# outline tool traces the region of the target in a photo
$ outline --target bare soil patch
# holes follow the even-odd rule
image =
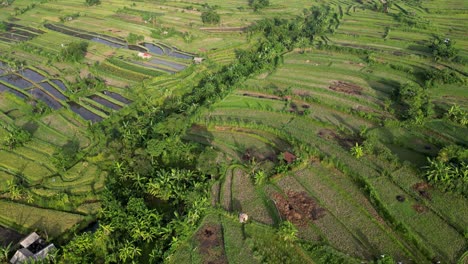
[[[222,228],[220,224],[206,224],[197,232],[196,237],[199,243],[199,251],[202,256],[204,260],[203,263],[212,264],[226,264],[228,263],[224,248],[224,245],[222,232]]]
[[[115,14],[112,16],[114,16],[125,21],[127,21],[137,23],[142,23],[144,22],[142,18],[139,16],[130,15],[126,14]]]
[[[361,95],[362,93],[363,88],[355,84],[349,83],[342,81],[334,81],[329,87],[329,89],[339,92],[347,93],[348,94]]]
[[[321,208],[314,199],[309,196],[306,192],[301,192],[287,191],[286,196],[288,197],[286,198],[277,192],[272,195],[276,205],[282,217],[296,225],[300,226],[304,226],[310,221],[319,219],[325,215],[325,209]]]
[[[323,129],[318,132],[318,136],[324,139],[328,140],[332,140],[336,141],[339,145],[346,149],[350,149],[352,147],[356,144],[356,142],[360,144],[362,143],[362,139],[354,137],[348,137],[340,135],[334,131],[329,129]]]
[[[425,205],[417,204],[415,204],[412,206],[414,210],[418,213],[420,213],[420,214],[425,212],[427,211],[427,207],[423,206]]]
[[[278,96],[267,94],[258,93],[250,92],[245,92],[241,94],[244,96],[253,97],[257,98],[261,98],[275,100],[284,100],[284,99]]]
[[[428,190],[432,187],[427,183],[425,182],[420,182],[415,184],[412,187],[412,189],[419,193],[420,196],[428,200],[430,200],[432,199],[431,195]]]
[[[264,161],[268,160],[273,162],[277,162],[277,157],[278,153],[273,149],[259,149],[252,147],[247,149],[246,149],[242,156],[242,160],[248,162],[255,160],[256,161]]]

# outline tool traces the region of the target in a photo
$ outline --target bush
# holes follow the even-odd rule
[[[411,14],[406,13],[402,11],[401,12],[395,15],[394,16],[395,19],[403,25],[405,25],[410,28],[414,28],[425,29],[430,25],[430,21],[419,16],[413,13]]]
[[[468,198],[468,150],[458,145],[450,145],[441,150],[436,158],[432,159],[428,158],[429,165],[425,167],[425,175],[427,180],[440,188],[444,191],[459,193]]]
[[[400,104],[403,108],[401,113],[401,117],[405,119],[409,119],[414,121],[417,123],[421,123],[424,118],[432,114],[432,107],[429,100],[429,96],[426,90],[419,86],[411,83],[407,83],[401,86],[396,90],[395,89],[396,102]]]
[[[208,10],[203,12],[202,11],[201,18],[203,23],[206,24],[219,24],[220,22],[220,16],[215,10],[211,9]]]
[[[455,42],[448,38],[445,38],[441,36],[434,36],[429,47],[431,50],[435,60],[446,59],[452,59],[456,57],[458,53],[458,51],[454,46]]]
[[[468,113],[462,109],[457,105],[453,105],[446,114],[446,117],[450,120],[463,126],[468,126]]]
[[[172,27],[160,27],[152,30],[151,31],[151,37],[155,39],[162,39],[171,37],[179,33]]]
[[[78,42],[72,42],[67,45],[64,47],[62,49],[59,56],[59,60],[64,61],[76,62],[81,61],[84,57],[87,51],[88,46],[88,42],[82,41]]]
[[[0,32],[5,32],[7,29],[7,24],[5,22],[1,21],[0,22]]]
[[[270,5],[270,4],[269,0],[249,0],[249,6],[251,7],[256,11],[260,9],[264,8]]]
[[[15,126],[11,126],[5,125],[3,126],[8,132],[8,133],[5,137],[3,143],[4,145],[10,147],[8,148],[13,149],[15,148],[23,145],[31,139],[31,134],[27,131],[21,128]]]
[[[133,33],[129,33],[129,34],[126,39],[129,44],[137,44],[139,42],[144,40],[144,36],[135,34]]]
[[[465,78],[458,73],[452,70],[448,69],[439,70],[437,69],[432,69],[434,70],[429,70],[425,72],[424,76],[425,80],[425,84],[427,87],[431,87],[437,84],[465,84],[466,82]]]
[[[100,5],[101,3],[101,1],[99,0],[86,0],[85,3],[86,1],[86,5],[91,6],[96,5]]]

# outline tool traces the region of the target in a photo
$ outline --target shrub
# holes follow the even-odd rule
[[[425,167],[425,176],[428,181],[445,191],[459,193],[468,198],[468,150],[458,145],[450,145],[441,150],[436,158],[428,158],[429,165]]]
[[[439,70],[437,69],[432,69],[434,70],[429,70],[425,72],[424,76],[425,80],[425,84],[427,87],[431,87],[437,84],[465,84],[466,82],[465,78],[458,73],[452,70],[448,69]]]
[[[407,119],[413,120],[417,123],[421,123],[424,118],[432,114],[432,107],[429,100],[429,96],[426,90],[419,86],[411,83],[407,83],[401,86],[395,91],[396,101],[403,107],[401,115],[402,118]]]
[[[446,117],[450,120],[463,126],[468,126],[468,113],[462,109],[457,105],[453,105],[446,114]]]
[[[59,56],[59,60],[64,61],[76,62],[81,61],[84,57],[87,51],[88,46],[88,42],[82,41],[75,41],[70,43],[64,47],[62,49]]]
[[[85,2],[87,6],[100,5],[101,3],[101,1],[99,0],[86,0]]]
[[[3,144],[11,149],[18,147],[23,145],[31,139],[31,134],[27,131],[21,128],[14,126],[4,126],[4,127],[8,132],[4,139]]]
[[[212,9],[209,9],[203,12],[202,11],[201,18],[203,23],[206,24],[219,24],[220,22],[220,16],[216,11]]]
[[[425,29],[430,25],[430,21],[419,16],[413,13],[409,14],[402,11],[401,12],[395,15],[394,16],[395,20],[396,20],[402,24],[408,26],[406,27],[415,28]]]
[[[151,37],[155,39],[160,39],[172,37],[178,33],[173,27],[161,27],[151,30]]]
[[[431,50],[435,60],[446,59],[452,59],[456,57],[458,53],[458,51],[454,46],[455,42],[448,38],[445,38],[441,36],[434,36],[429,47]]]
[[[270,4],[269,0],[249,0],[249,6],[251,7],[256,11],[260,9],[264,8],[270,5]]]
[[[7,24],[5,22],[1,21],[0,22],[0,32],[5,32],[7,29]]]
[[[129,44],[135,44],[139,42],[144,40],[144,36],[135,34],[133,33],[129,33],[126,39]]]

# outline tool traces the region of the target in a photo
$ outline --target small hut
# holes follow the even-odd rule
[[[283,153],[283,157],[284,161],[288,164],[292,164],[295,161],[297,157],[293,154],[290,152],[287,151]]]
[[[202,63],[203,59],[204,58],[198,57],[194,57],[193,61],[194,61],[195,64],[199,64]]]
[[[240,213],[239,216],[239,222],[241,223],[245,223],[247,222],[249,217],[248,216],[248,215],[244,213]]]
[[[21,248],[15,252],[14,256],[10,260],[10,264],[17,264],[26,263],[32,260],[41,260],[47,257],[48,253],[56,249],[54,244],[47,244],[37,233],[33,232],[21,241],[20,242]]]
[[[150,53],[143,52],[139,52],[138,55],[140,58],[146,59],[150,59],[152,57]]]

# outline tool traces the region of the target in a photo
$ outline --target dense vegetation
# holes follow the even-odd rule
[[[87,42],[82,41],[80,42],[72,42],[63,47],[63,48],[60,53],[59,60],[73,62],[77,62],[83,59],[87,50],[88,46]]]
[[[466,25],[446,22],[466,21],[460,0],[440,1],[299,1],[288,3],[270,0],[212,1],[204,4],[173,1],[114,1],[99,5],[101,1],[56,1],[15,1],[4,7],[0,20],[11,21],[0,35],[0,212],[0,226],[25,233],[35,230],[60,248],[43,263],[397,263],[466,262],[467,239],[468,133]],[[6,241],[0,238],[0,262],[7,261],[18,247],[13,236]],[[136,55],[140,52],[152,56],[144,59]]]
[[[203,23],[208,24],[219,24],[221,20],[221,19],[220,15],[216,12],[215,7],[214,7],[207,5],[204,7],[204,11],[201,14],[201,18]]]

